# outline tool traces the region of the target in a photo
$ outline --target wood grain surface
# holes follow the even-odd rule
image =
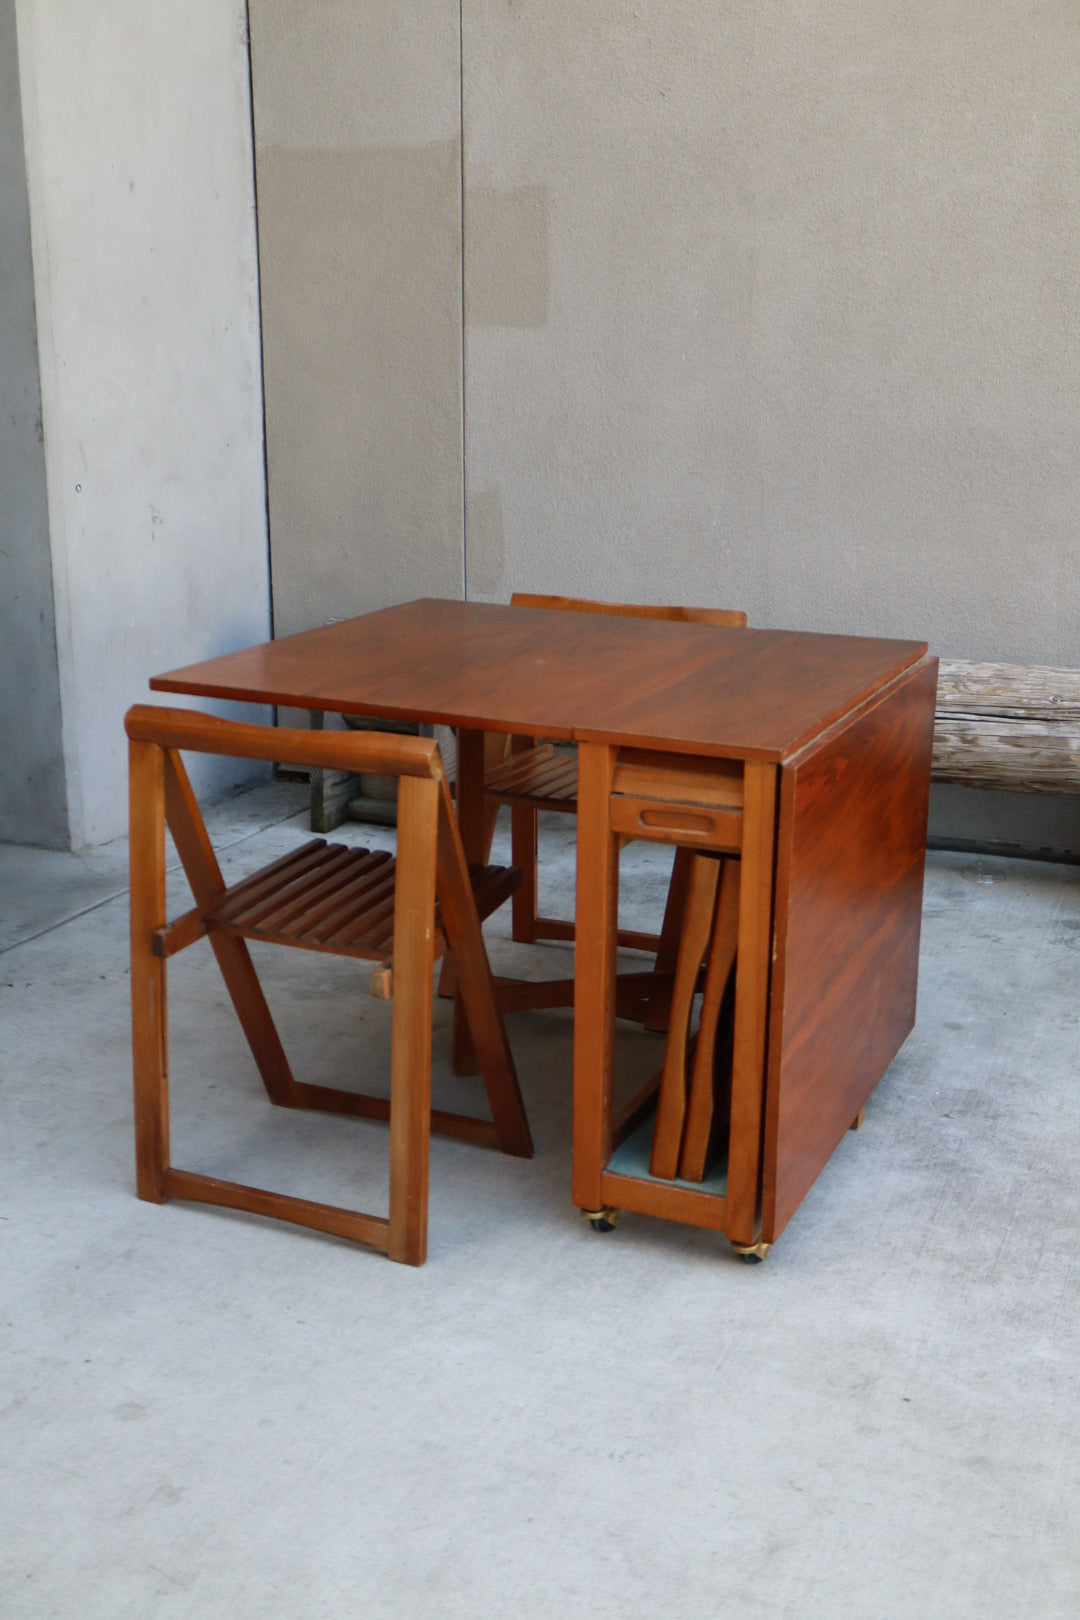
[[[155,677],[154,690],[442,723],[500,732],[600,741],[731,758],[780,761],[925,654],[923,643],[715,627],[620,615],[566,612],[427,599],[313,630]]]
[[[782,772],[777,859],[776,925],[769,1039],[762,1211],[763,1238],[774,1242],[851,1124],[914,1024],[937,660],[928,657],[867,709],[814,745],[792,766]]]

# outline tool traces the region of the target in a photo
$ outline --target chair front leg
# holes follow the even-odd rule
[[[153,949],[153,934],[166,923],[165,876],[165,791],[163,750],[155,744],[131,741],[129,745],[131,974],[131,993],[137,1194],[140,1198],[160,1204],[166,1200],[165,1181],[169,1163],[169,1114],[166,1035],[166,963]]]
[[[398,847],[394,917],[394,983],[391,1060],[389,1258],[420,1266],[426,1258],[431,1081],[431,1038],[433,991],[438,785],[434,780],[403,776],[399,782],[397,827]]]

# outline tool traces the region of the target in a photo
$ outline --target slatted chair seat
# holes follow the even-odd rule
[[[139,705],[125,718],[130,747],[131,963],[137,1188],[140,1197],[157,1203],[176,1198],[247,1210],[369,1244],[398,1260],[420,1265],[426,1253],[428,1141],[431,1130],[526,1157],[533,1145],[497,1002],[479,923],[512,893],[519,876],[511,867],[467,867],[438,747],[433,741],[371,733],[295,731],[240,724],[185,711]],[[390,1198],[387,1218],[326,1205],[175,1168],[170,1162],[165,966],[171,955],[208,936],[271,1103],[390,1122]],[[179,749],[396,777],[398,782],[398,856],[314,840],[232,886],[224,884]],[[248,939],[376,961],[372,990],[393,998],[390,1098],[295,1081],[246,947]],[[491,1120],[431,1109],[431,1019],[434,961],[452,948],[461,1000],[491,1112]],[[197,904],[170,924],[165,915],[165,830],[168,825]]]
[[[555,749],[552,744],[540,744],[525,752],[512,756],[485,774],[485,796],[500,803],[519,804],[535,808],[576,813],[578,784],[576,755]]]
[[[218,903],[204,914],[207,930],[218,928],[246,938],[379,961],[393,956],[396,861],[390,853],[333,844],[317,838],[279,862],[227,889]],[[470,867],[470,886],[479,919],[483,920],[510,897],[520,877],[511,866]],[[435,909],[434,956],[439,957],[449,948],[438,900]]]

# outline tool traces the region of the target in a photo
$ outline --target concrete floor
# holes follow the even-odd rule
[[[744,1267],[711,1235],[627,1215],[614,1235],[594,1235],[569,1205],[570,1019],[556,1012],[509,1021],[538,1147],[530,1164],[443,1140],[433,1143],[430,1260],[419,1272],[285,1226],[179,1204],[155,1208],[133,1198],[123,849],[83,857],[0,850],[0,1367],[0,1617],[143,1620],[160,1615],[195,1620],[652,1620],[652,1616],[1074,1620],[1080,1612],[1080,1205],[1077,1170],[1080,1141],[1080,876],[1076,869],[938,854],[929,863],[919,1025],[871,1101],[864,1130],[846,1139],[764,1266]],[[266,1103],[203,943],[171,966],[176,1162],[376,1209],[385,1182],[385,1135],[379,1126],[278,1113]],[[299,1075],[360,1073],[386,1056],[388,1009],[366,997],[362,967],[299,952],[264,952],[271,998]],[[230,802],[213,817],[230,876],[261,864],[304,836],[293,789],[275,786]],[[627,872],[636,915],[659,906],[665,878],[656,853],[638,846]],[[495,966],[545,973],[564,951],[519,952],[501,915],[488,926]],[[570,895],[570,824],[554,817],[545,870],[555,902]],[[438,1094],[448,1097],[445,1006],[438,1012]],[[622,1039],[627,1064],[653,1061],[647,1036]]]

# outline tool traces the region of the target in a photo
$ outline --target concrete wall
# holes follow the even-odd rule
[[[14,0],[0,0],[0,839],[65,848],[69,839],[62,753],[59,679],[56,648],[29,214],[21,110]]]
[[[285,0],[251,0],[251,22],[270,509],[276,632],[282,634],[419,595],[460,595],[463,588],[459,27],[457,0],[326,0],[314,7]]]
[[[68,0],[16,0],[33,245],[66,772],[73,844],[109,839],[126,824],[125,707],[144,696],[150,673],[266,637],[269,627],[256,264],[245,16],[243,0],[111,0],[110,5],[72,6]],[[220,761],[200,772],[200,785],[222,789],[240,773]]]
[[[898,6],[885,0],[717,7],[700,0],[517,6],[501,0],[464,0],[467,592],[496,601],[515,589],[744,606],[754,624],[927,638],[938,652],[964,657],[1080,665],[1080,327],[1080,95],[1080,35],[1075,4],[966,0]],[[1079,802],[943,788],[933,794],[932,832],[946,839],[1080,853]]]
[[[990,0],[852,1],[719,7],[697,0],[506,5],[505,0],[464,0],[467,466],[469,593],[500,599],[513,587],[742,605],[756,624],[924,637],[951,655],[1080,664],[1080,576],[1075,565],[1080,494],[1080,186],[1080,35],[1075,4]]]

